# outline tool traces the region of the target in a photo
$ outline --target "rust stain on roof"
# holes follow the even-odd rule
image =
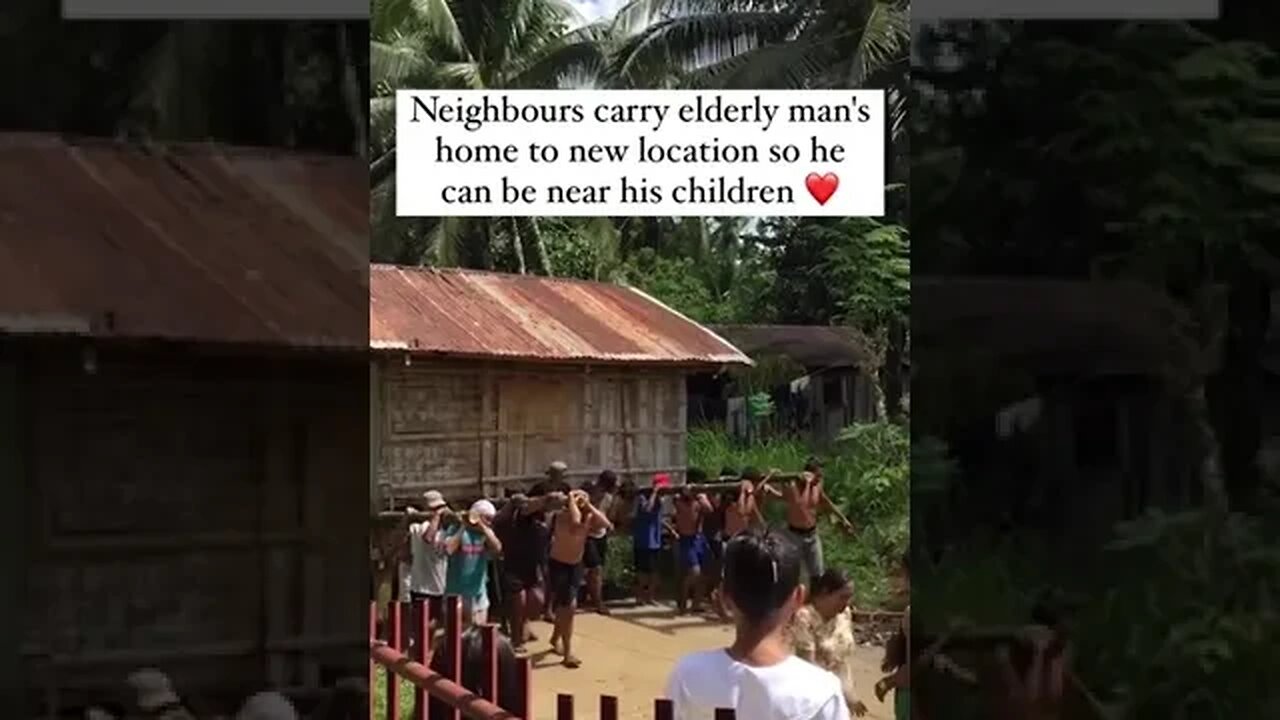
[[[371,346],[376,349],[398,349],[417,354],[572,362],[715,365],[752,363],[745,355],[716,334],[637,290],[612,284],[473,271],[412,268],[376,264],[371,267],[369,318]]]
[[[101,140],[74,140],[43,134],[0,134],[0,332],[74,334],[107,337],[364,349],[366,344],[368,221],[367,166],[358,158],[328,157],[202,144],[144,147]]]

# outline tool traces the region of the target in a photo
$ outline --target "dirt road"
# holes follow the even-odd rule
[[[639,608],[615,608],[611,617],[585,612],[578,615],[575,624],[575,654],[584,661],[582,667],[572,670],[561,667],[558,656],[550,654],[546,641],[551,628],[543,622],[533,625],[539,641],[529,644],[534,669],[535,720],[550,720],[555,717],[557,692],[576,696],[575,708],[578,718],[596,718],[599,694],[618,696],[620,717],[624,720],[653,720],[653,699],[663,694],[667,675],[679,657],[689,652],[726,645],[732,635],[728,626],[703,618],[676,616],[670,607]],[[875,700],[872,688],[880,676],[879,667],[883,652],[877,648],[860,648],[856,657],[856,687],[870,711],[866,717],[872,720],[891,720],[892,708]]]

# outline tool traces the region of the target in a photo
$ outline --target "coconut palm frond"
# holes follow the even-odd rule
[[[799,89],[822,84],[817,80],[828,74],[839,53],[840,44],[847,40],[838,36],[805,38],[792,42],[766,45],[735,55],[717,63],[684,74],[685,87],[728,89]]]
[[[796,30],[796,18],[785,14],[758,12],[736,12],[676,17],[660,21],[624,41],[617,53],[610,72],[616,77],[641,79],[647,75],[659,74],[669,68],[691,69],[708,66],[763,46],[783,41]]]
[[[503,83],[508,87],[538,89],[548,89],[572,87],[592,87],[607,65],[607,60],[598,42],[584,41],[564,45],[551,50],[526,67],[521,68]]]
[[[855,48],[849,63],[848,87],[858,87],[874,72],[903,58],[910,43],[910,19],[908,10],[892,2],[874,2],[869,4],[868,9],[863,19]]]

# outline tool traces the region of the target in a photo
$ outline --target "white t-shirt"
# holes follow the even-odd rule
[[[668,679],[667,696],[673,703],[675,720],[713,720],[717,708],[735,709],[737,720],[850,720],[839,679],[833,674],[794,656],[770,667],[754,667],[735,661],[723,648],[686,655],[678,663]]]
[[[409,526],[411,559],[409,586],[410,592],[432,595],[445,595],[448,555],[440,544],[443,540],[443,532],[438,529],[435,537],[428,540],[422,536],[429,523],[416,523]]]

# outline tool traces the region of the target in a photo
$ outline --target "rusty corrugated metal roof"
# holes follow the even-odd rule
[[[202,144],[144,147],[103,140],[74,140],[46,134],[0,134],[0,333],[59,333],[107,337],[364,349],[366,344],[368,221],[367,165],[358,158],[324,157]]]
[[[612,284],[473,271],[412,268],[374,264],[370,276],[370,342],[374,349],[475,358],[501,358],[545,361],[707,365],[750,364],[750,360],[727,341],[638,290]]]

